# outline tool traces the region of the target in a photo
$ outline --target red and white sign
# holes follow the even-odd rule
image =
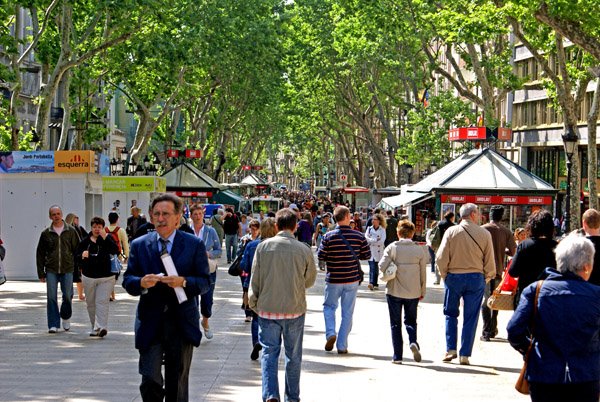
[[[206,197],[208,198],[213,196],[212,192],[204,192],[184,191],[175,191],[175,195],[182,197]]]
[[[167,157],[170,157],[175,158],[179,156],[179,150],[172,149],[168,149],[167,152]]]
[[[347,175],[345,174],[341,174],[339,177],[340,181],[346,182],[347,180]]]
[[[501,141],[512,141],[512,131],[510,128],[500,127],[499,126],[497,133],[497,139]]]
[[[448,131],[448,141],[467,140],[485,140],[487,137],[487,131],[486,127],[462,127],[458,128],[453,128]]]
[[[448,203],[457,203],[462,204],[466,203],[485,204],[517,205],[552,205],[552,196],[526,196],[504,195],[440,195],[441,202]]]
[[[202,158],[203,154],[203,150],[199,149],[201,150],[186,149],[185,153],[187,158]]]
[[[242,170],[243,170],[247,171],[252,170],[252,166],[248,165],[244,165],[243,167],[242,165]]]
[[[252,169],[256,171],[260,171],[263,170],[263,166],[253,166]]]

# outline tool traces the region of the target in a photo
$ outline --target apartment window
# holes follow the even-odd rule
[[[558,148],[528,148],[528,157],[527,170],[541,178],[554,186],[556,180],[557,174],[556,170],[559,164],[560,157]]]

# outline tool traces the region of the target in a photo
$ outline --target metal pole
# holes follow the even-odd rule
[[[566,162],[567,170],[567,181],[566,196],[565,219],[564,218],[565,224],[565,234],[568,234],[570,231],[570,214],[571,192],[571,162],[569,157]]]

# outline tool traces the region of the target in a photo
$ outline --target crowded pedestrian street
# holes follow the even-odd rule
[[[384,285],[377,291],[369,291],[366,281],[360,286],[348,348],[349,353],[344,355],[324,351],[325,337],[322,309],[325,272],[319,271],[315,286],[308,290],[308,310],[305,329],[300,394],[302,401],[320,402],[325,401],[479,401],[491,399],[497,402],[529,400],[515,391],[514,385],[522,364],[522,358],[506,341],[506,328],[511,312],[499,312],[499,335],[490,342],[480,342],[481,318],[469,366],[441,362],[445,352],[443,303],[444,285],[433,285],[435,278],[428,268],[427,295],[418,307],[418,338],[422,355],[421,363],[414,362],[405,340],[403,365],[391,364],[392,347]],[[71,328],[67,333],[61,328],[57,334],[48,334],[46,319],[46,288],[44,284],[31,281],[8,281],[0,290],[0,401],[140,401],[138,365],[138,353],[134,346],[134,319],[138,298],[130,296],[122,289],[120,279],[116,289],[116,300],[110,304],[109,331],[105,338],[90,337],[85,302],[78,301],[75,293]],[[211,327],[215,333],[212,340],[203,337],[200,347],[195,350],[190,375],[190,401],[261,401],[261,375],[260,360],[251,361],[250,323],[244,321],[244,311],[240,309],[242,293],[239,278],[227,275],[225,256],[220,259]],[[280,360],[280,385],[283,389],[283,356]],[[363,270],[368,272],[368,265],[363,260]]]

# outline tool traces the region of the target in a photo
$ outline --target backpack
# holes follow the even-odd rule
[[[110,234],[114,242],[117,244],[118,248],[118,255],[121,255],[122,253],[122,248],[120,240],[118,234],[120,227],[118,226],[112,231],[111,231],[107,228],[109,227],[105,227],[105,231]]]
[[[441,243],[442,239],[442,235],[441,230],[437,224],[431,231],[428,237],[429,243],[431,244],[431,248],[435,251],[437,251]]]

